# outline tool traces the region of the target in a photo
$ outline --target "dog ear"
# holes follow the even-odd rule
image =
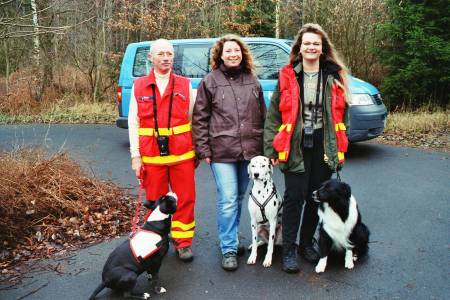
[[[161,197],[159,201],[160,202],[160,206],[159,207],[161,212],[165,214],[169,214],[171,215],[175,213],[177,205],[176,202],[176,198],[169,194]]]
[[[345,197],[346,198],[350,198],[351,196],[351,190],[350,186],[346,183],[345,182],[341,182],[342,186],[342,192]]]

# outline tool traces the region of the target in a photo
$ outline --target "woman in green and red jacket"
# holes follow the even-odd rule
[[[318,24],[308,23],[301,28],[292,47],[288,64],[280,70],[278,85],[272,97],[265,122],[264,139],[264,152],[274,165],[279,164],[285,180],[285,191],[282,220],[283,246],[283,270],[289,273],[295,273],[299,271],[297,259],[297,237],[304,202],[303,218],[300,233],[299,253],[307,260],[313,262],[318,260],[319,256],[313,246],[313,238],[318,222],[317,205],[312,198],[312,193],[337,170],[342,166],[348,143],[345,131],[346,99],[346,70],[327,34]]]

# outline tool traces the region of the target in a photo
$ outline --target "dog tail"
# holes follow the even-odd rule
[[[360,258],[366,255],[369,249],[368,245],[369,241],[370,232],[368,228],[365,224],[361,223],[357,223],[359,224],[356,224],[352,234],[353,236],[351,239],[355,247],[354,246],[354,251],[358,258]]]
[[[97,294],[99,294],[106,286],[104,282],[102,282],[94,291],[90,297],[89,300],[94,300],[96,298]]]

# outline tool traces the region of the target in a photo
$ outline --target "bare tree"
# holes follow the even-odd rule
[[[36,2],[35,0],[30,0],[31,7],[32,11],[32,19],[34,35],[33,38],[33,49],[35,64],[37,66],[39,66],[40,52],[39,31],[38,16]]]

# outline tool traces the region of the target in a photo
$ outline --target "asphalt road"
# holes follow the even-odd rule
[[[248,253],[240,261],[240,267],[236,272],[228,273],[221,269],[215,222],[215,189],[209,166],[201,164],[196,173],[197,188],[196,235],[194,246],[195,260],[189,264],[178,262],[172,248],[163,264],[160,275],[167,294],[151,296],[157,299],[450,299],[450,215],[449,211],[450,189],[450,162],[448,154],[387,146],[370,143],[352,144],[341,179],[351,184],[353,192],[358,200],[363,219],[372,231],[369,257],[356,264],[354,270],[345,270],[342,261],[336,261],[329,266],[324,274],[316,275],[312,264],[300,260],[301,272],[292,276],[281,271],[280,251],[275,252],[274,265],[267,269],[262,266],[263,254],[259,255],[257,265],[249,266],[245,264]],[[109,179],[124,187],[132,187],[136,193],[136,182],[129,166],[127,131],[110,126],[78,125],[23,125],[19,126],[0,126],[0,148],[7,150],[29,144],[42,145],[50,151],[66,150],[85,167],[88,172],[103,179]],[[75,256],[62,260],[44,261],[40,264],[58,266],[59,272],[49,271],[30,273],[21,285],[12,287],[0,286],[0,299],[16,299],[29,294],[25,299],[86,299],[100,281],[102,266],[108,254],[123,238],[77,251]],[[251,237],[248,213],[244,208],[241,229],[245,242],[249,243]],[[100,294],[98,299],[120,299],[108,290]],[[275,172],[275,180],[282,193],[283,183],[280,172]],[[140,278],[136,291],[145,291],[147,286],[144,278]]]

